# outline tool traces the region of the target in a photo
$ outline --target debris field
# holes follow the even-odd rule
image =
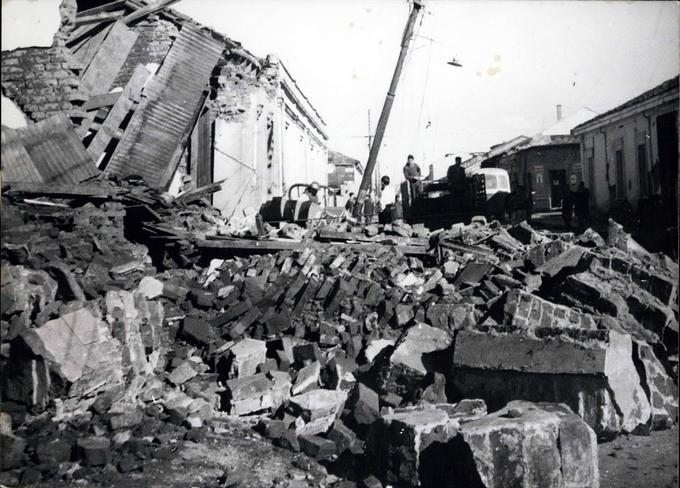
[[[677,264],[662,255],[647,253],[612,220],[607,241],[591,229],[578,236],[535,231],[526,222],[510,227],[478,218],[436,233],[405,224],[354,226],[347,222],[298,230],[299,240],[272,237],[294,233],[293,224],[232,231],[202,200],[174,200],[132,179],[61,188],[38,184],[5,185],[2,206],[2,483],[7,485],[52,480],[97,479],[97,470],[142,474],[149,464],[180,452],[181,445],[224,430],[224,422],[243,422],[275,446],[316,458],[332,477],[303,482],[320,486],[598,486],[597,441],[670,427],[677,423]],[[231,486],[228,473],[205,486]],[[278,486],[294,486],[299,480],[279,479]]]
[[[406,223],[357,225],[351,218],[270,225],[241,199],[259,200],[301,218],[296,200],[285,201],[285,188],[279,166],[280,95],[295,101],[301,121],[324,132],[315,112],[278,59],[258,59],[236,42],[166,7],[176,1],[115,0],[81,12],[74,0],[62,2],[62,24],[51,47],[28,47],[2,52],[2,92],[27,118],[25,127],[2,128],[2,207],[0,359],[0,486],[267,486],[531,488],[598,488],[598,443],[678,426],[678,263],[663,254],[648,252],[611,219],[606,237],[590,228],[578,235],[537,230],[526,221],[510,226],[479,216],[437,231]],[[235,134],[256,134],[263,151],[243,143],[243,153],[254,153],[252,167],[218,148],[242,145],[227,138]],[[245,173],[230,182],[212,174],[214,159],[223,156]],[[230,466],[179,473],[186,462],[224,457],[230,457]],[[152,482],[164,470],[166,482]]]

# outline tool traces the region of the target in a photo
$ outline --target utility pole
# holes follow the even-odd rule
[[[379,151],[391,110],[400,76],[413,33],[414,27],[423,7],[422,0],[414,0],[413,7],[411,11],[403,34],[400,53],[398,59],[378,123],[375,135],[372,142],[366,167],[362,179],[355,205],[354,212],[359,212],[371,182]]]
[[[371,112],[368,108],[368,144],[369,154],[372,144],[373,138],[371,124]],[[375,170],[375,177],[369,185],[369,191],[372,191],[373,188],[379,188],[379,166],[376,172]]]

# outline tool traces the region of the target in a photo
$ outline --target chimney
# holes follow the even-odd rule
[[[556,113],[557,121],[560,121],[562,118],[562,106],[563,105],[560,104],[556,105]]]

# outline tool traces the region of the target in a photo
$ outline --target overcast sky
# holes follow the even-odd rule
[[[489,150],[489,146],[520,134],[533,135],[555,123],[556,104],[562,104],[565,116],[586,106],[600,113],[679,73],[679,2],[593,2],[443,1],[429,0],[399,86],[379,159],[383,169],[396,176],[409,152],[425,163],[442,158],[445,153]],[[328,124],[329,147],[364,161],[367,157],[368,109],[375,128],[398,54],[400,38],[411,6],[404,0],[332,0],[324,2],[301,0],[182,0],[175,8],[228,35],[258,56],[276,52]],[[464,66],[458,69],[445,63],[455,55]]]
[[[436,1],[428,0],[403,74],[379,158],[383,172],[397,177],[407,154],[412,152],[424,167],[447,153],[485,151],[492,145],[522,134],[531,136],[555,123],[555,104],[562,104],[565,117],[584,107],[603,112],[679,73],[679,2]],[[398,54],[400,39],[411,5],[405,0],[182,0],[172,7],[242,43],[246,49],[258,56],[277,53],[309,99],[325,119],[330,136],[329,147],[366,162],[367,155],[368,109],[375,128]],[[56,10],[59,0],[3,0],[3,49],[8,49],[25,34],[38,34],[12,18],[11,12],[51,8]],[[55,26],[44,25],[47,45],[57,26],[54,18]],[[455,55],[464,66],[458,69],[445,64]]]

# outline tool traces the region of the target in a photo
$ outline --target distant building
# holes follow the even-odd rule
[[[660,204],[676,216],[670,220],[677,224],[678,147],[678,75],[613,109],[606,112],[579,125],[572,130],[572,134],[579,138],[581,155],[584,162],[584,178],[591,194],[591,205],[599,210],[608,212],[622,203],[628,202],[635,209],[650,203]]]
[[[364,170],[363,165],[357,160],[335,151],[329,151],[328,156],[328,186],[340,191],[335,204],[341,206],[345,204],[349,193],[357,193]]]
[[[510,177],[511,189],[517,189],[521,186],[527,191],[532,192],[533,209],[537,211],[548,211],[561,207],[563,197],[571,180],[576,184],[581,181],[581,174],[579,148],[577,139],[570,136],[553,136],[540,136],[533,139],[528,143],[502,156],[497,163],[497,167],[507,170]]]
[[[529,142],[532,138],[522,135],[520,135],[512,139],[490,147],[490,149],[485,158],[481,163],[481,167],[497,167],[498,161],[515,147],[521,146]]]
[[[597,114],[591,110],[583,108],[563,119],[561,106],[557,105],[557,122],[534,137],[520,136],[505,143],[492,147],[486,160],[482,163],[483,167],[495,166],[507,170],[509,174],[512,188],[517,189],[521,187],[532,194],[533,208],[537,211],[547,211],[561,208],[563,198],[571,183],[574,191],[583,178],[578,139],[570,135],[571,128]]]
[[[481,168],[481,164],[483,160],[484,160],[488,157],[488,153],[484,152],[475,152],[470,154],[470,157],[462,161],[461,165],[467,170],[465,171],[471,172],[477,169]]]

